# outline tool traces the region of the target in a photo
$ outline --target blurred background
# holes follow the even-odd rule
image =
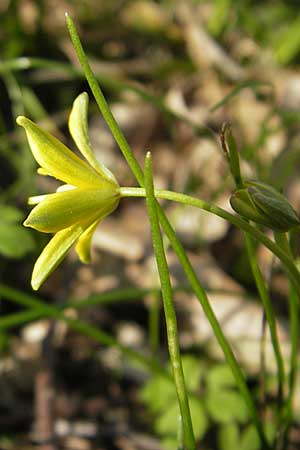
[[[72,251],[36,295],[30,289],[32,265],[50,237],[22,227],[22,223],[28,213],[27,197],[56,190],[55,180],[37,176],[36,166],[22,130],[14,123],[18,115],[26,115],[75,150],[67,128],[67,121],[73,101],[80,92],[89,90],[81,71],[65,25],[65,10],[74,19],[92,67],[116,118],[141,164],[148,149],[152,151],[156,187],[183,192],[215,203],[230,211],[229,198],[234,186],[219,143],[220,130],[224,122],[230,123],[239,146],[244,177],[264,180],[284,189],[295,209],[299,212],[300,126],[300,9],[298,1],[202,0],[179,1],[163,0],[80,0],[0,0],[0,307],[0,448],[4,450],[27,449],[56,450],[164,450],[176,448],[177,412],[175,391],[161,376],[122,352],[119,345],[127,346],[168,369],[165,331],[145,204],[142,199],[124,199],[117,210],[98,227],[94,237],[92,265],[83,266]],[[270,412],[276,399],[275,366],[268,334],[265,339],[265,360],[262,367],[262,312],[246,257],[242,235],[227,223],[208,213],[165,202],[163,206],[183,243],[216,312],[266,416],[270,415],[270,434],[277,432]],[[195,393],[191,405],[196,435],[201,449],[257,450],[260,446],[247,411],[198,303],[190,291],[180,265],[166,244],[175,296],[188,388]],[[135,182],[90,94],[89,132],[95,153],[115,174],[121,186],[136,186]],[[290,350],[286,308],[287,281],[275,264],[272,289],[283,353],[287,358]],[[72,320],[80,320],[112,337],[111,342],[92,332],[54,319],[44,306],[67,307],[65,314]],[[298,409],[292,429],[290,449],[299,448],[299,398],[295,401]],[[272,258],[264,248],[258,248],[258,258],[264,273],[268,274]]]

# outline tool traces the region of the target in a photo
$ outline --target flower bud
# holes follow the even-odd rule
[[[233,209],[242,216],[248,219],[266,226],[274,230],[274,231],[285,232],[299,225],[300,223],[299,217],[286,198],[273,187],[265,183],[258,181],[249,181],[245,183],[245,188],[236,191],[231,197],[230,202]]]

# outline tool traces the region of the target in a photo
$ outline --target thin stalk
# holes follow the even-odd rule
[[[291,340],[290,367],[288,382],[288,394],[286,402],[286,414],[283,435],[283,448],[287,448],[290,430],[292,423],[294,413],[293,410],[293,405],[295,393],[298,364],[298,348],[299,326],[299,295],[294,288],[290,283],[289,302],[290,330]],[[276,242],[288,253],[292,259],[293,255],[286,233],[274,233]]]
[[[298,348],[299,326],[299,310],[297,302],[297,295],[293,287],[294,286],[290,286],[289,301],[290,328],[291,340],[290,367],[288,382],[288,394],[286,402],[286,422],[285,429],[283,435],[284,448],[288,448],[289,435],[294,415],[294,402],[296,386],[298,365]]]
[[[16,313],[14,313],[1,317],[0,318],[0,331],[3,331],[23,324],[26,323],[36,320],[44,316],[44,314],[40,311],[36,309],[33,309],[29,311],[24,311]]]
[[[162,376],[169,379],[170,377],[168,373],[163,369],[160,366],[154,359],[146,357],[128,347],[121,344],[116,339],[105,332],[79,319],[73,319],[64,314],[61,310],[38,299],[7,286],[0,284],[1,294],[7,300],[12,301],[28,308],[33,308],[33,311],[29,311],[32,315],[32,319],[44,316],[53,318],[64,321],[70,328],[87,336],[106,346],[114,347],[120,350],[125,355],[136,361],[149,370]]]
[[[168,220],[165,216],[164,213],[159,210],[158,212],[160,221],[169,240],[180,262],[205,314],[205,315],[211,326],[215,336],[222,350],[226,360],[232,372],[239,390],[247,406],[253,422],[261,441],[264,450],[271,449],[264,432],[256,407],[249,389],[246,382],[244,374],[235,357],[228,341],[224,334],[216,316],[211,306],[206,293],[199,280],[194,270],[190,261],[187,257],[184,249],[181,243],[178,239]]]
[[[137,288],[124,288],[122,289],[115,289],[104,293],[91,295],[91,296],[81,300],[80,299],[74,300],[71,299],[59,306],[58,308],[61,312],[68,308],[79,310],[101,304],[112,304],[118,302],[125,301],[129,302],[139,300],[144,296],[148,295],[157,298],[160,293],[160,289],[156,288],[147,288],[143,289]],[[1,317],[0,318],[0,330],[12,328],[45,316],[45,314],[40,312],[35,307],[32,311],[28,311],[15,313]],[[190,289],[183,287],[177,287],[172,290],[175,292],[179,291],[190,292]],[[5,296],[7,286],[0,284],[0,295]],[[27,294],[28,298],[39,299],[38,297]],[[17,296],[19,291],[15,290]]]
[[[178,414],[178,421],[177,438],[177,450],[184,450],[184,433],[182,419],[181,414]]]
[[[161,207],[157,203],[157,209],[160,222],[176,254],[197,297],[211,325],[215,335],[219,343],[236,380],[237,385],[247,405],[257,431],[265,450],[270,448],[252,398],[242,371],[233,354],[230,346],[224,335],[216,317],[209,303],[206,293],[201,284],[181,244]],[[90,87],[101,112],[107,123],[122,153],[139,184],[143,187],[144,183],[144,174],[124,136],[113,116],[110,110],[94,75],[90,68],[73,21],[67,14],[66,16],[67,24],[74,47]],[[299,278],[299,293],[300,291],[300,276]]]
[[[160,319],[160,296],[156,294],[152,294],[149,298],[149,311],[148,315],[149,319],[149,345],[153,356],[157,356],[157,351],[159,347],[160,329],[159,331]]]
[[[290,367],[288,389],[288,395],[286,403],[286,424],[283,438],[284,444],[286,449],[288,445],[289,435],[292,424],[294,413],[294,402],[296,386],[298,365],[298,348],[299,326],[299,309],[296,300],[297,295],[295,291],[291,285],[289,296],[289,304],[290,324],[291,342]]]
[[[159,290],[156,288],[149,289],[129,288],[125,288],[121,289],[116,289],[106,292],[92,295],[84,299],[69,300],[58,307],[61,312],[68,308],[79,310],[101,304],[105,304],[105,305],[123,301],[135,301],[146,295],[150,295],[157,296]],[[12,328],[45,316],[44,311],[41,312],[38,308],[34,308],[30,311],[24,311],[0,317],[0,330]],[[6,296],[8,287],[4,285],[0,284],[0,296]],[[28,299],[34,300],[39,300],[39,297],[26,294]],[[19,298],[19,291],[15,290],[14,292],[16,297]]]
[[[179,344],[177,321],[173,301],[173,296],[168,265],[165,254],[160,228],[154,192],[152,173],[152,167],[151,154],[148,152],[145,159],[145,177],[146,201],[151,230],[153,247],[161,285],[164,310],[167,332],[167,337],[170,360],[177,395],[178,403],[182,419],[184,434],[184,439],[185,445],[188,450],[195,450],[196,448],[194,435],[188,399],[181,358]]]
[[[283,405],[283,401],[285,378],[285,372],[283,359],[277,333],[276,319],[274,314],[273,307],[266,283],[259,266],[256,256],[254,239],[248,233],[244,232],[247,253],[254,280],[261,300],[263,305],[264,311],[263,323],[268,322],[273,349],[277,366],[278,392],[278,404],[280,411]],[[237,189],[244,189],[245,187],[240,167],[240,161],[238,149],[230,127],[224,124],[220,138],[222,147],[229,164],[231,174],[234,180]],[[265,326],[263,325],[261,350],[262,374],[261,380],[263,381],[262,390],[264,393],[264,378],[265,370],[264,361],[265,341],[266,333]]]
[[[262,324],[261,330],[260,347],[260,368],[258,377],[259,381],[259,393],[260,411],[260,415],[263,421],[266,419],[266,408],[265,410],[266,404],[266,339],[267,325],[266,314],[263,309]]]
[[[70,16],[66,13],[66,21],[72,42],[77,54],[80,63],[91,90],[94,96],[101,113],[112,133],[115,140],[125,156],[127,162],[140,185],[144,186],[144,176],[142,170],[137,162],[125,137],[109,108],[104,96],[90,66],[85,54],[75,26]]]
[[[217,340],[223,352],[227,362],[231,369],[236,381],[238,387],[246,403],[257,431],[266,450],[270,448],[264,433],[263,428],[254,403],[250,392],[246,383],[245,378],[241,369],[222,330],[220,325],[210,304],[205,291],[200,283],[196,274],[189,260],[186,256],[185,251],[168,221],[163,212],[158,209],[159,219],[173,248],[177,255],[191,285],[196,295],[213,330]],[[171,199],[176,192],[155,190],[155,196],[159,198]],[[124,193],[134,192],[143,198],[146,190],[138,188],[121,188],[121,195]],[[248,227],[255,232],[259,231],[252,227],[245,221],[236,216],[231,215],[234,219],[236,218],[244,223]],[[181,200],[184,204],[188,197],[182,194],[178,194],[177,201]],[[202,207],[204,203],[211,208],[212,206],[199,200],[200,204],[193,204],[192,206]],[[191,200],[198,200],[190,197]],[[271,244],[276,245],[269,240]],[[223,213],[230,214],[225,211]],[[266,236],[261,233],[264,238]]]
[[[277,416],[277,427],[278,433],[274,436],[273,447],[276,450],[280,440],[281,430],[285,406],[284,400],[285,372],[283,359],[277,333],[276,321],[272,305],[265,282],[257,262],[253,239],[248,233],[244,233],[246,242],[247,252],[251,268],[264,309],[264,321],[267,320],[270,332],[271,340],[276,361],[278,374],[277,378],[278,382],[277,400],[276,404]],[[261,382],[262,392],[265,392],[265,366],[262,364]],[[263,340],[261,348],[262,352],[263,361],[264,363],[265,339],[266,337],[264,329],[262,338]],[[262,406],[262,418],[264,414],[265,401]]]
[[[155,190],[155,194],[156,198],[164,199],[174,201],[185,205],[199,208],[209,212],[222,218],[234,225],[238,228],[248,233],[253,237],[264,245],[274,254],[279,258],[286,269],[290,277],[298,295],[300,295],[300,274],[292,258],[281,247],[271,240],[263,233],[259,230],[251,225],[245,220],[239,216],[232,214],[225,210],[209,202],[193,197],[184,194],[166,190]],[[120,189],[122,197],[145,197],[145,190],[142,188],[133,188],[125,187]]]
[[[248,235],[250,234],[245,233],[245,238],[248,256],[251,268],[256,284],[260,297],[262,301],[263,305],[270,331],[271,340],[277,365],[278,375],[278,397],[279,405],[282,405],[284,392],[285,376],[284,364],[280,346],[277,333],[276,321],[272,305],[265,282],[257,262],[256,257],[253,239]]]

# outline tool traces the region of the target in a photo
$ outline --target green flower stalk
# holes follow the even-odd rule
[[[90,246],[92,237],[98,223],[117,208],[120,198],[120,187],[113,174],[103,165],[96,160],[90,144],[87,121],[88,97],[87,93],[81,93],[75,101],[69,119],[69,130],[79,150],[88,162],[81,159],[56,138],[22,115],[17,118],[17,123],[24,128],[33,155],[39,165],[38,173],[42,175],[49,175],[65,183],[57,189],[55,193],[37,196],[29,198],[29,204],[36,205],[23,224],[45,233],[55,233],[54,237],[48,243],[37,260],[33,270],[31,284],[33,289],[37,290],[63,259],[73,244],[77,241],[76,251],[81,261],[87,264],[90,260]]]
[[[286,198],[273,187],[265,183],[258,181],[248,181],[244,183],[245,188],[239,189],[231,196],[230,202],[233,209],[242,216],[257,223],[264,225],[275,231],[281,232],[285,232],[300,225],[299,217]]]

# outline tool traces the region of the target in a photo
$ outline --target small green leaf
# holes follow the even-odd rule
[[[259,450],[260,448],[260,440],[256,430],[254,426],[253,425],[249,425],[241,434],[240,441],[240,450]]]
[[[199,386],[201,375],[203,371],[203,366],[202,368],[201,364],[198,359],[191,355],[183,355],[182,360],[183,369],[185,376],[185,380],[187,389],[191,391],[195,391]]]
[[[208,373],[206,379],[207,385],[209,390],[217,390],[221,389],[225,387],[232,387],[236,386],[236,382],[231,370],[228,365],[224,364],[218,364],[211,368]]]
[[[207,416],[203,403],[200,399],[193,397],[190,396],[189,402],[190,408],[193,427],[194,433],[197,440],[202,438],[207,430],[209,425]]]
[[[215,422],[222,423],[229,423],[234,421],[238,421],[240,423],[245,423],[249,418],[249,412],[244,400],[237,391],[230,390],[215,390],[213,391],[209,391],[206,398],[206,403],[207,409],[211,417]]]
[[[146,383],[144,387],[140,391],[140,396],[142,400],[146,403],[152,413],[159,413],[165,409],[167,405],[171,403],[176,400],[176,393],[174,385],[167,380],[162,377],[158,376],[152,379]]]
[[[167,436],[169,437],[164,437],[161,439],[163,447],[164,450],[175,450],[173,449],[179,450],[183,450],[181,449],[177,449],[177,438],[175,437],[171,437]]]
[[[230,424],[222,425],[218,431],[218,448],[221,450],[240,450],[239,441],[239,431],[237,425],[233,423],[228,423]]]
[[[168,435],[168,438],[176,437],[177,435],[178,421],[179,409],[176,398],[174,398],[174,402],[167,405],[165,405],[164,413],[159,416],[155,421],[155,431],[159,434],[164,436]],[[201,439],[204,435],[207,430],[208,426],[208,420],[204,409],[203,404],[200,399],[194,398],[190,398],[190,406],[192,421],[196,439]]]
[[[278,433],[278,429],[275,423],[275,422],[268,421],[265,426],[267,438],[268,438],[269,442],[273,442],[276,437],[277,433]]]
[[[174,399],[174,402],[167,405],[165,403],[165,411],[160,417],[156,419],[155,424],[155,430],[158,434],[163,435],[169,435],[177,437],[177,430],[178,422],[179,408],[176,399]]]

